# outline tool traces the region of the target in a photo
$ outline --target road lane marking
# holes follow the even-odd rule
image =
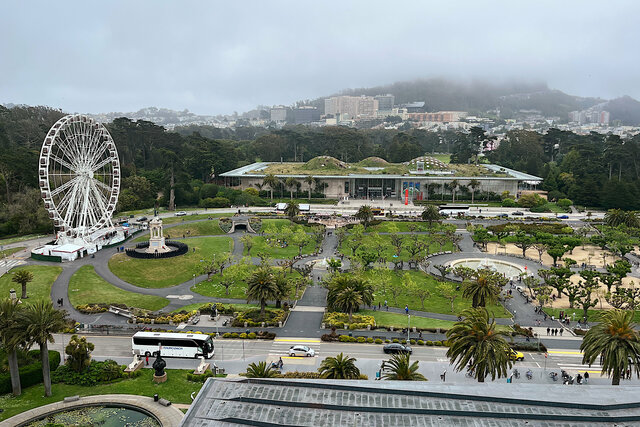
[[[556,354],[573,355],[582,355],[582,352],[578,351],[561,351],[551,350],[547,352],[550,354]]]
[[[308,338],[276,338],[275,340],[274,338],[274,343],[277,342],[291,342],[316,343],[320,343],[321,341],[320,339]]]

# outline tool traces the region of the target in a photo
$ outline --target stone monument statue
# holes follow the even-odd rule
[[[162,221],[159,217],[155,216],[149,223],[150,234],[149,245],[145,252],[152,253],[164,253],[172,250],[165,244],[165,239],[163,235]]]
[[[134,372],[141,368],[143,364],[143,362],[138,354],[134,354],[132,362],[126,367],[125,372]]]
[[[166,361],[161,357],[160,351],[158,351],[156,360],[153,362],[152,366],[155,371],[153,378],[154,383],[161,383],[167,381],[167,375],[164,369],[165,369],[166,365]]]

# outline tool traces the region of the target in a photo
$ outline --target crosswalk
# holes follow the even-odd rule
[[[26,264],[27,263],[23,260],[10,258],[12,259],[6,258],[8,259],[0,259],[0,277],[6,273],[8,271],[15,267]]]
[[[588,365],[582,364],[582,352],[575,350],[550,350],[548,353],[550,357],[550,361],[557,364],[559,369],[565,370],[571,374],[575,374],[579,373],[583,374],[587,372],[590,374],[600,374],[601,370],[601,365],[598,363],[590,366]]]

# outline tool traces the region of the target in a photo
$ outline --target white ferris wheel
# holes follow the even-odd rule
[[[118,199],[120,184],[120,166],[115,143],[105,127],[91,118],[83,115],[76,114],[63,117],[52,126],[44,140],[39,159],[39,184],[46,208],[58,231],[59,238],[80,238],[88,242],[94,233],[104,228],[114,227],[111,220]]]

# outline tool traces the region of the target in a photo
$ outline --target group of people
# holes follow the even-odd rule
[[[274,370],[275,369],[281,370],[283,367],[283,363],[282,358],[281,356],[277,362],[272,362],[271,366]]]
[[[563,328],[553,328],[547,327],[547,335],[556,336],[557,336],[559,332],[560,337],[563,333]]]

